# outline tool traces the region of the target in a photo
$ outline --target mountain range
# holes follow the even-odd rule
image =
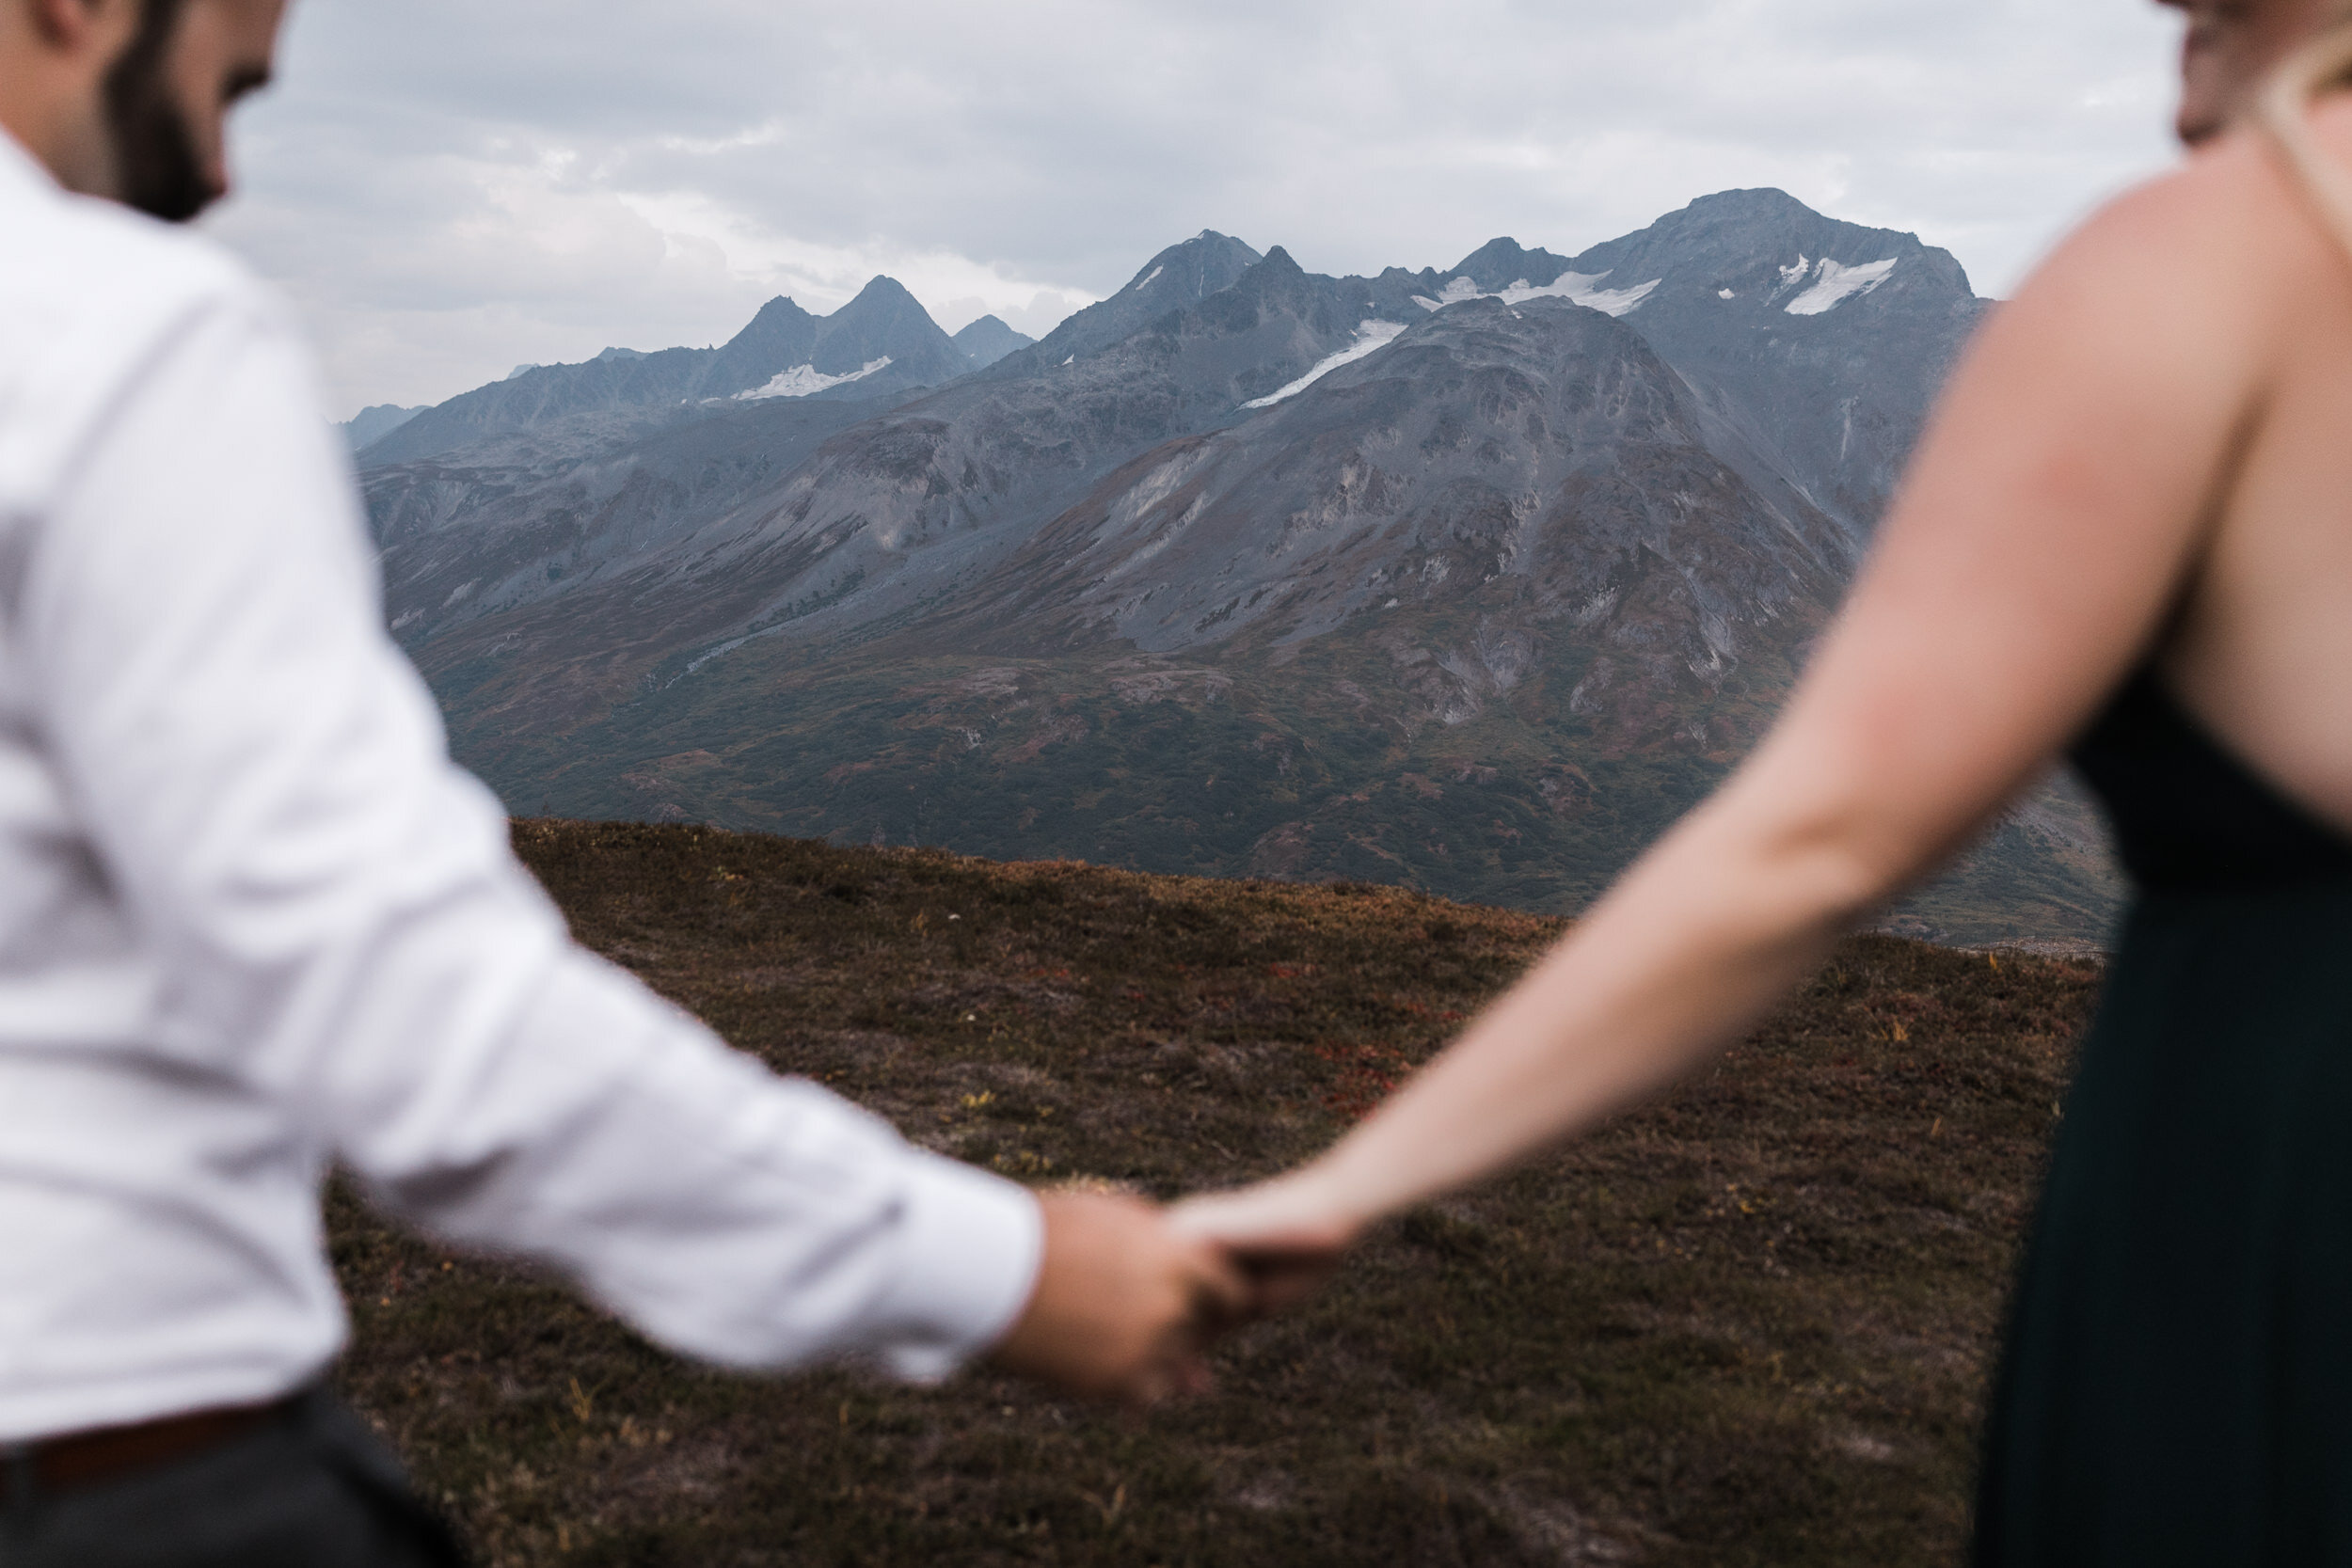
[[[1152,257],[1125,287],[1030,344],[991,319],[950,340],[898,284],[881,277],[831,317],[773,300],[728,344],[532,368],[405,420],[359,454],[394,626],[444,701],[456,751],[522,813],[703,820],[864,843],[927,843],[1006,858],[1072,857],[1157,870],[1401,882],[1450,896],[1573,911],[1724,773],[1767,724],[1862,554],[1949,365],[1986,309],[1954,258],[1910,236],[1835,221],[1773,190],[1720,193],[1573,258],[1498,238],[1449,267],[1332,277],[1209,230]],[[2038,794],[1901,919],[1947,939],[2095,938],[2117,893],[2088,808],[2056,785]]]

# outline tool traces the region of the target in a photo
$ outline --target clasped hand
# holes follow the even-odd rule
[[[1207,1353],[1218,1339],[1239,1327],[1305,1298],[1335,1269],[1355,1236],[1319,1212],[1311,1190],[1295,1176],[1233,1193],[1195,1199],[1169,1209],[1117,1194],[1068,1191],[1041,1195],[1045,1248],[1031,1301],[992,1356],[994,1365],[1076,1394],[1140,1407],[1208,1388]]]

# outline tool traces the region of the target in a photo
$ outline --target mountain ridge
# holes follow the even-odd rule
[[[901,284],[880,275],[830,316],[814,316],[787,296],[771,299],[727,343],[712,349],[671,348],[650,353],[609,351],[580,364],[526,367],[504,380],[466,392],[410,419],[367,451],[369,467],[434,459],[486,440],[521,436],[585,416],[619,421],[633,436],[678,420],[681,411],[772,396],[875,400],[898,397],[970,373],[972,362]]]
[[[842,380],[803,398],[687,404],[665,422],[596,408],[364,472],[396,629],[444,699],[458,752],[512,801],[584,815],[651,816],[1015,857],[1060,854],[1164,871],[1393,879],[1438,893],[1570,910],[1724,773],[1769,722],[1862,552],[1950,361],[1984,310],[1956,261],[1908,235],[1839,223],[1774,192],[1709,197],[1572,258],[1498,237],[1452,267],[1335,278],[1210,230],[1160,252],[1115,294],[993,363],[965,372],[926,388]],[[2085,806],[2061,791],[2010,820],[1915,916],[1923,933],[2094,935],[2115,904]],[[762,333],[743,333],[738,381],[814,341],[815,329],[781,302]],[[862,372],[881,340],[845,335],[821,378]],[[862,315],[885,324],[917,305],[881,279]],[[663,374],[659,354],[607,372]]]

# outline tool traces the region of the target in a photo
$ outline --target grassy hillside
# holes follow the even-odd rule
[[[1220,1358],[1221,1393],[1139,1422],[1061,1402],[985,1374],[914,1392],[842,1369],[776,1382],[729,1378],[678,1363],[521,1271],[444,1254],[335,1202],[333,1243],[358,1324],[342,1386],[390,1432],[490,1564],[1942,1564],[1957,1560],[1985,1356],[2072,1046],[2097,976],[2090,965],[1956,953],[1883,937],[1858,940],[1714,1072],[1510,1180],[1392,1226],[1309,1312],[1253,1331]],[[1267,1172],[1318,1148],[1511,978],[1560,928],[1542,917],[1447,905],[1396,888],[1188,881],[1064,863],[1011,864],[690,829],[525,821],[516,841],[586,940],[776,1067],[828,1081],[928,1144],[1035,1181],[1103,1177],[1164,1196]]]

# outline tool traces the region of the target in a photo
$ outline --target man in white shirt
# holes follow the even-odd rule
[[[977,1355],[1079,1392],[1146,1402],[1195,1378],[1205,1327],[1243,1295],[1223,1256],[1173,1235],[1153,1207],[1111,1197],[1032,1194],[905,1145],[885,1126],[807,1084],[777,1079],[568,940],[562,919],[511,855],[498,802],[448,761],[432,699],[381,628],[373,562],[341,448],[324,422],[310,361],[278,300],[212,244],[174,227],[226,189],[221,124],[230,103],[266,80],[284,0],[0,0],[0,1564],[414,1563],[450,1560],[383,1456],[312,1390],[346,1330],[321,1243],[318,1185],[330,1161],[352,1168],[385,1206],[449,1239],[541,1258],[661,1343],[716,1362],[769,1370],[859,1352],[921,1378]]]

